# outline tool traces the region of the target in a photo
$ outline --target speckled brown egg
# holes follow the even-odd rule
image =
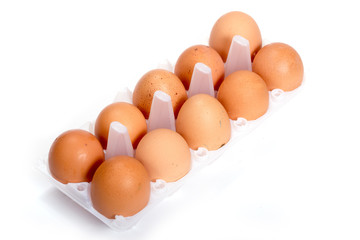
[[[253,72],[249,71],[238,71],[233,73],[226,77],[224,81],[220,87],[217,96],[217,98],[220,102],[225,108],[229,116],[233,121],[240,117],[249,120],[254,120],[258,118],[266,113],[269,105],[269,95],[267,87],[263,79],[257,74]]]
[[[147,130],[146,120],[141,112],[138,108],[131,104],[124,102],[117,102],[111,104],[107,106],[101,111],[96,120],[95,125],[95,135],[99,140],[104,149],[106,150],[110,124],[114,121],[117,121],[124,125],[127,129],[132,143],[134,148],[135,148],[142,137],[146,134]]]
[[[139,143],[136,153],[135,158],[142,162],[149,174],[152,181],[156,181],[156,179],[161,179],[170,182],[176,181],[186,175],[189,171],[191,167],[191,156],[188,144],[182,136],[176,132],[168,129],[156,129],[146,134]]]
[[[180,109],[178,117],[176,120],[176,131],[182,135],[190,147],[195,150],[201,147],[203,147],[209,150],[214,150],[218,149],[224,145],[230,140],[231,134],[231,129],[229,117],[225,109],[217,99],[206,94],[198,94],[189,98]]]
[[[176,117],[180,108],[187,98],[187,94],[185,89],[182,83],[178,77],[173,73],[166,70],[160,69],[156,69],[148,72],[138,81],[135,87],[133,94],[133,104],[141,110],[146,119],[149,117],[153,96],[156,91],[160,90],[167,94],[171,97],[172,104],[175,116]]]
[[[224,76],[224,64],[220,55],[212,48],[208,46],[204,45],[197,45],[190,47],[183,52],[179,57],[176,63],[175,67],[174,72],[180,79],[184,85],[186,89],[189,89],[194,67],[196,63],[202,63],[206,65],[211,69],[214,86],[215,90],[217,90],[223,80]]]
[[[93,207],[101,214],[108,218],[115,218],[115,215],[121,215],[125,217],[134,215],[146,207],[150,197],[150,180],[147,172],[145,168],[137,159],[126,156],[116,156],[107,160],[97,169],[91,182],[90,195]]]
[[[295,49],[288,45],[284,43],[272,43],[265,46],[259,51],[254,60],[253,65],[253,71],[260,75],[263,78],[267,85],[269,90],[277,89],[281,89],[285,91],[290,91],[295,89],[301,85],[303,80],[304,70],[303,64],[301,59],[299,55]]]
[[[242,12],[237,11],[233,11],[223,15],[217,20],[212,29],[209,41],[209,45],[217,51],[221,56],[224,62],[226,61],[232,40],[235,35],[239,35],[248,40],[249,42],[252,60],[256,54],[260,49],[262,45],[262,39],[259,27],[253,18],[247,14]]]
[[[77,129],[73,130],[70,130],[63,133],[55,139],[50,149],[48,157],[49,169],[53,177],[57,180],[65,184],[69,183],[90,182],[96,169],[104,160],[104,153],[100,143],[94,135],[84,130]]]

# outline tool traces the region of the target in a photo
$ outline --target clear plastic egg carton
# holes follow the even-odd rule
[[[121,231],[128,230],[135,226],[138,221],[165,198],[169,197],[181,187],[190,178],[199,171],[219,158],[226,150],[251,132],[273,113],[297,94],[301,90],[302,86],[292,91],[285,92],[280,89],[275,89],[269,92],[269,107],[266,113],[261,117],[255,120],[249,121],[243,118],[239,118],[236,120],[230,120],[231,124],[231,137],[228,143],[217,150],[209,151],[205,148],[200,148],[196,150],[190,149],[191,155],[191,169],[184,177],[175,182],[169,182],[159,179],[155,182],[151,182],[151,192],[149,202],[145,208],[133,216],[125,217],[119,215],[112,219],[108,219],[93,208],[90,196],[90,183],[86,182],[64,184],[59,182],[52,177],[49,170],[47,156],[42,159],[38,167],[40,171],[44,173],[57,188],[85,209],[94,215],[111,228],[117,231]],[[147,121],[148,131],[158,128],[167,128],[175,130],[175,121],[170,96],[158,90],[154,95],[149,118]],[[249,45],[247,40],[239,36],[235,36],[231,45],[227,62],[225,64],[225,77],[236,70],[251,70],[251,63]],[[113,122],[110,128],[108,147],[105,153],[105,159],[115,155],[124,155],[134,156],[134,152],[126,128],[122,124]],[[188,93],[188,97],[200,93],[205,93],[216,97],[216,91],[214,91],[210,68],[201,63],[195,65],[193,76]],[[124,89],[119,92],[115,98],[114,102],[125,102],[132,103],[132,92],[128,89]],[[94,134],[94,120],[82,125],[81,129],[86,130]],[[171,71],[174,69],[168,61],[159,67]],[[119,148],[119,143],[123,146]]]

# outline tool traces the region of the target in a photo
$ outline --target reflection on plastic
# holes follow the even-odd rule
[[[249,41],[246,39],[238,35],[237,35],[233,37],[231,45],[229,51],[226,63],[225,64],[225,77],[236,71],[243,70],[245,70],[252,71],[252,67],[250,50]]]
[[[126,155],[132,157],[134,156],[134,152],[131,140],[128,132],[126,127],[122,124],[119,122],[114,121],[110,124],[108,140],[107,147],[105,155],[105,159],[108,159],[115,156],[122,155]]]
[[[161,91],[156,91],[154,94],[150,112],[148,123],[148,131],[151,131],[155,129],[162,128],[166,128],[175,131],[175,120],[171,99],[171,97],[167,94]]]
[[[275,101],[273,102],[278,102],[282,100],[284,96],[284,91],[281,89],[273,89],[270,94],[271,94],[271,100]]]
[[[189,98],[194,95],[204,93],[202,94],[207,94],[213,97],[215,96],[214,92],[214,88],[211,70],[208,66],[202,63],[196,63],[194,67],[194,68],[189,88],[188,95]]]
[[[247,120],[244,118],[237,118],[236,122],[235,120],[234,122],[234,126],[237,131],[242,131],[246,129],[247,124]]]

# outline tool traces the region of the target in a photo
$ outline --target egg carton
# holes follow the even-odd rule
[[[163,200],[174,193],[199,171],[213,162],[217,159],[230,147],[250,133],[279,108],[286,103],[300,91],[303,85],[294,90],[285,92],[280,89],[275,89],[269,92],[269,106],[267,112],[262,116],[256,120],[248,121],[242,117],[235,120],[230,119],[231,125],[231,137],[228,143],[216,150],[209,151],[205,148],[201,147],[196,150],[190,149],[191,155],[191,169],[185,176],[175,182],[167,182],[161,179],[151,182],[151,188],[150,199],[146,207],[136,214],[132,216],[125,217],[117,214],[114,219],[107,218],[93,208],[90,195],[90,187],[91,183],[85,182],[63,184],[52,177],[49,169],[47,157],[42,158],[38,165],[38,169],[47,176],[51,183],[61,191],[112,229],[118,231],[130,230],[152,209]],[[175,130],[175,120],[170,96],[163,92],[157,91],[154,95],[149,118],[147,122],[148,131],[159,128],[166,128]],[[240,36],[235,36],[232,42],[227,60],[225,64],[225,76],[226,76],[237,70],[251,70],[251,63],[249,46],[249,42]],[[117,122],[113,122],[110,127],[109,135],[108,146],[105,152],[105,159],[118,155],[125,155],[134,156],[134,151],[126,127]],[[203,93],[216,97],[217,92],[214,91],[211,73],[211,69],[202,63],[196,63],[189,89],[187,93],[189,97],[196,94]],[[132,92],[127,88],[120,91],[116,96],[114,102],[125,102],[132,103]],[[94,135],[94,120],[84,124],[80,129],[87,130]],[[159,67],[173,72],[173,67],[168,60]]]

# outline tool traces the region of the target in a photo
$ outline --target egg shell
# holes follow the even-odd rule
[[[237,11],[233,11],[225,14],[218,19],[214,25],[211,32],[209,42],[210,47],[214,48],[218,52],[222,58],[224,62],[226,61],[232,40],[235,35],[239,35],[249,41],[251,57],[253,59],[256,54],[260,49],[262,45],[262,39],[260,30],[257,24],[253,18],[247,14],[242,12]]]
[[[96,169],[104,160],[104,153],[101,145],[97,138],[92,134],[84,130],[74,129],[75,130],[70,130],[63,133],[55,139],[50,149],[48,157],[49,169],[53,177],[60,182],[65,184],[69,183],[90,182]]]
[[[266,113],[269,105],[269,94],[267,86],[262,78],[257,74],[253,72],[249,71],[241,70],[233,73],[226,77],[224,81],[220,87],[217,96],[217,98],[220,102],[225,108],[229,116],[232,120],[236,120],[240,117],[249,120],[254,120],[260,117]]]
[[[139,143],[136,153],[135,158],[142,162],[147,170],[152,181],[156,181],[156,179],[161,179],[167,182],[174,182],[186,175],[190,171],[191,165],[191,154],[188,145],[183,137],[176,132],[168,129],[156,129],[146,134]]]
[[[202,63],[206,65],[211,69],[212,77],[214,85],[215,90],[217,90],[224,78],[224,63],[220,55],[212,48],[208,46],[204,45],[196,45],[188,48],[180,55],[176,63],[175,67],[174,72],[180,79],[184,85],[186,89],[189,89],[194,67],[196,63]]]
[[[195,150],[201,147],[203,147],[209,150],[214,150],[218,149],[224,145],[230,140],[231,134],[231,127],[228,115],[225,109],[217,99],[206,94],[198,94],[189,98],[180,109],[178,117],[176,120],[176,131],[182,135],[190,147]]]
[[[143,75],[141,79],[137,83],[133,92],[133,104],[139,108],[147,120],[149,117],[153,96],[156,91],[160,90],[168,94],[171,98],[173,108],[175,116],[176,117],[180,108],[187,98],[187,94],[185,89],[182,83],[178,77],[173,73],[166,70],[160,69],[156,69],[150,71]]]
[[[101,214],[108,218],[115,218],[115,215],[131,216],[142,210],[148,203],[150,196],[150,181],[149,176],[145,168],[137,159],[126,156],[115,156],[102,163],[95,173],[91,185],[90,194],[93,206]]]
[[[263,78],[267,85],[269,90],[277,89],[281,89],[285,91],[291,91],[295,89],[301,85],[303,80],[304,70],[303,64],[301,58],[295,49],[284,43],[277,43],[272,43],[265,46],[259,51],[255,58],[253,62],[253,71],[260,75]]]
[[[146,120],[140,110],[133,105],[125,102],[117,102],[111,104],[107,106],[101,111],[96,120],[95,125],[95,135],[99,140],[104,149],[106,150],[110,124],[114,121],[117,121],[124,125],[127,129],[132,143],[133,147],[136,148],[138,143],[142,137],[146,134],[147,130]]]

